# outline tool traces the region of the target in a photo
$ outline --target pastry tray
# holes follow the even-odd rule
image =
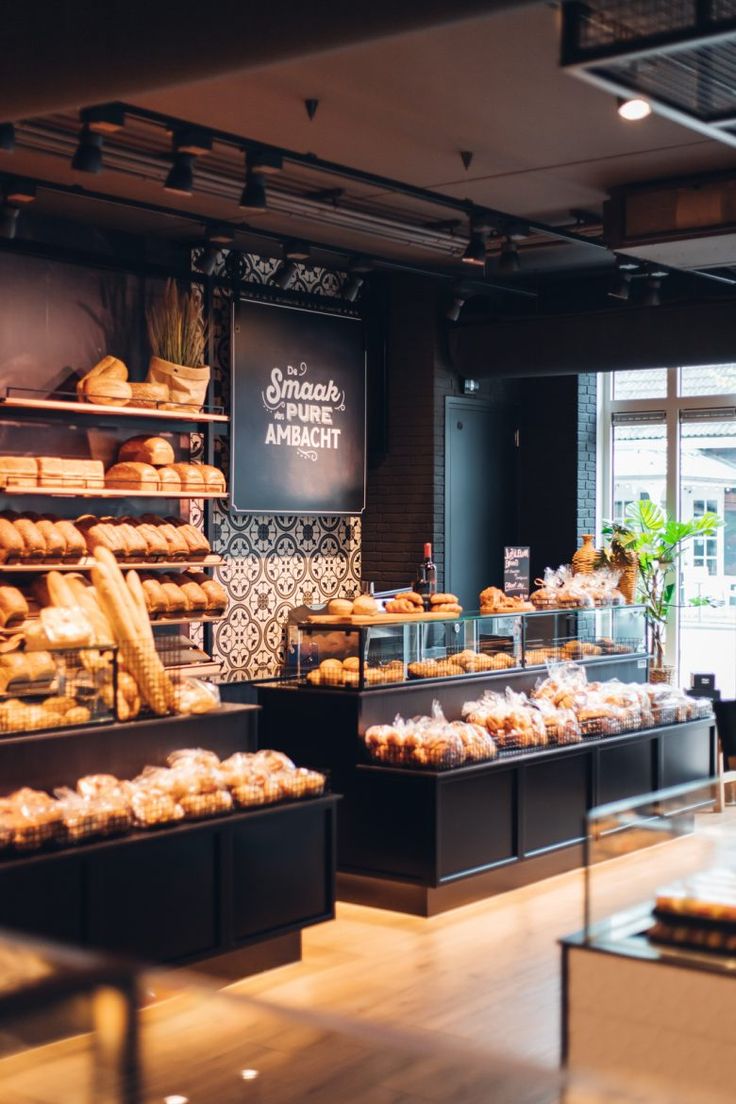
[[[357,626],[362,627],[375,625],[398,624],[411,623],[425,621],[451,621],[458,620],[461,615],[457,614],[437,613],[431,613],[413,614],[409,613],[393,614],[380,613],[372,616],[358,615],[338,615],[316,614],[310,616],[307,623],[311,626],[323,625],[336,626]]]

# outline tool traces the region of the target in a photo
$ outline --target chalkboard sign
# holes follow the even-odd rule
[[[268,514],[358,514],[365,507],[366,385],[364,332],[361,320],[284,306],[243,300],[234,305],[233,334],[231,427],[231,503],[233,511]]]
[[[530,546],[505,546],[504,551],[504,591],[508,596],[528,597],[530,578]]]

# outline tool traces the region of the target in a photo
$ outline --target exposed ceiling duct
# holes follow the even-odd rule
[[[570,73],[619,97],[643,96],[659,114],[720,142],[736,147],[736,0],[612,0],[590,0],[586,3],[566,2],[562,8],[561,64]]]

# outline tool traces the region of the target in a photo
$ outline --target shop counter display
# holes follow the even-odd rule
[[[376,618],[347,619],[337,615],[316,615],[290,629],[287,669],[302,687],[359,691],[412,681],[451,678],[464,678],[525,668],[542,668],[551,661],[586,659],[604,661],[619,657],[645,657],[647,634],[645,607],[614,605],[595,608],[534,611],[496,612],[433,615],[430,619],[407,614],[397,615],[388,623]]]

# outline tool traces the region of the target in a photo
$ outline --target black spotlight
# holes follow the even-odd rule
[[[350,272],[346,279],[341,292],[343,298],[352,303],[356,301],[359,295],[365,280],[364,276],[356,272]]]
[[[661,297],[662,279],[665,274],[657,272],[649,275],[646,280],[645,289],[642,301],[644,306],[651,307],[657,307],[661,305]]]
[[[173,163],[164,183],[164,189],[172,193],[185,196],[191,196],[194,182],[193,175],[193,167],[195,158],[193,154],[177,151],[173,154]]]
[[[196,269],[206,275],[212,275],[216,267],[219,255],[223,247],[232,245],[234,238],[234,232],[227,226],[214,225],[206,228],[205,246],[194,264]]]
[[[607,293],[610,298],[617,299],[623,301],[629,301],[630,295],[631,273],[618,270],[610,289]]]
[[[87,123],[81,128],[78,146],[72,160],[71,166],[74,171],[96,174],[102,170],[103,166],[102,148],[103,140],[102,134],[93,132]]]
[[[445,316],[449,321],[456,322],[458,321],[466,301],[465,296],[459,292],[455,292],[445,312]]]
[[[507,274],[515,273],[520,270],[520,260],[517,246],[513,239],[507,234],[502,241],[501,248],[498,260],[498,268],[500,272]]]
[[[272,282],[277,286],[283,290],[288,289],[292,282],[297,272],[297,262],[290,260],[286,260],[281,266],[273,277]]]
[[[240,208],[248,210],[252,213],[265,212],[268,206],[266,182],[263,174],[252,169],[248,166],[246,172],[246,179],[239,203]]]
[[[488,233],[487,229],[483,227],[471,224],[471,232],[468,244],[462,258],[463,262],[469,265],[484,266],[486,262],[486,245]]]
[[[11,123],[2,123],[0,126],[0,151],[11,152],[15,149],[15,126]]]
[[[19,207],[4,202],[0,209],[0,238],[9,239],[13,239],[16,235],[19,212]]]

